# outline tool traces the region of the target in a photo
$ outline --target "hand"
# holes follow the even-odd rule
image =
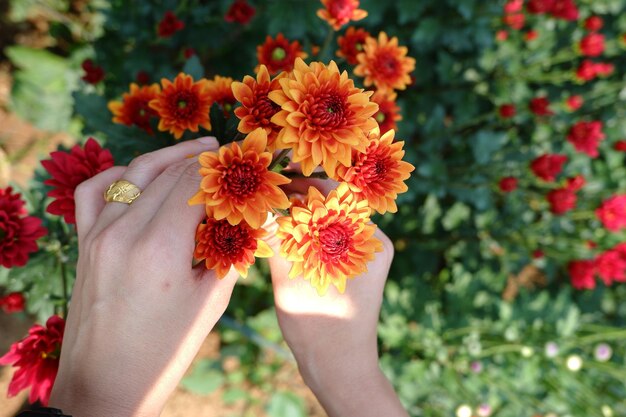
[[[382,231],[377,230],[375,235],[383,244],[383,252],[377,254],[374,260],[368,264],[368,272],[348,282],[345,294],[339,294],[333,285],[324,296],[319,296],[314,288],[300,277],[291,280],[287,277],[292,264],[276,254],[270,260],[270,264],[277,316],[283,334],[296,359],[302,376],[331,417],[407,416],[394,391],[378,367],[377,328],[384,287],[394,253],[392,242]],[[297,192],[304,193],[309,185],[314,185],[325,194],[336,186],[334,182],[308,179],[293,182],[290,186]],[[278,254],[280,243],[271,230],[269,243]],[[277,228],[276,222],[267,224],[268,228]]]
[[[195,231],[205,214],[202,206],[188,206],[187,201],[198,189],[200,178],[196,159],[187,157],[207,150],[216,151],[218,144],[214,138],[204,138],[159,150],[136,159],[127,167],[114,167],[81,184],[75,193],[79,255],[76,280],[63,343],[59,371],[51,396],[50,405],[74,416],[157,416],[188,367],[206,336],[223,313],[229,301],[237,275],[232,272],[220,281],[202,265],[192,269]],[[144,191],[132,205],[103,201],[103,192],[112,182],[123,178],[135,184]]]

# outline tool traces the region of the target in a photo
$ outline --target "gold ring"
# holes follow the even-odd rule
[[[108,188],[104,193],[104,198],[106,202],[118,202],[128,204],[130,205],[134,200],[140,196],[141,190],[134,184],[128,181],[124,180],[118,180],[111,184]]]

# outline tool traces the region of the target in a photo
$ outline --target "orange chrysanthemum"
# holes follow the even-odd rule
[[[415,169],[413,165],[402,160],[405,153],[403,149],[404,142],[394,142],[395,131],[391,130],[385,134],[379,139],[374,135],[364,153],[354,152],[352,166],[348,168],[339,167],[337,174],[338,179],[345,181],[360,200],[365,200],[369,202],[369,207],[383,215],[387,211],[394,213],[398,210],[395,201],[398,194],[406,192],[408,188],[404,182],[410,177],[410,173]]]
[[[236,100],[231,87],[233,83],[233,79],[229,77],[224,77],[216,75],[213,80],[207,80],[207,90],[211,100],[211,106],[215,103],[219,104],[219,105],[223,111],[225,117],[229,117],[232,110],[237,100]]]
[[[362,9],[358,9],[359,5],[359,0],[320,0],[325,7],[325,9],[319,9],[317,12],[318,17],[328,22],[335,31],[339,30],[343,25],[347,24],[350,20],[357,21],[367,17],[367,12]]]
[[[372,93],[356,88],[346,72],[341,73],[333,60],[328,67],[317,61],[308,66],[301,59],[297,59],[292,74],[279,80],[282,90],[269,92],[270,99],[281,106],[281,110],[270,120],[282,128],[276,139],[276,147],[280,149],[293,149],[292,162],[300,162],[303,174],[308,176],[321,164],[329,176],[333,177],[338,164],[350,166],[352,149],[364,152],[368,142],[366,134],[378,126],[372,117],[378,109],[378,105],[368,100]]]
[[[385,91],[393,89],[404,90],[411,81],[409,74],[415,69],[415,59],[406,56],[408,49],[403,46],[398,46],[398,40],[396,37],[388,38],[385,32],[381,32],[377,40],[374,38],[367,38],[364,48],[364,53],[357,56],[359,64],[354,68],[354,74],[365,78],[364,83],[365,86],[375,85],[377,89]]]
[[[255,257],[271,257],[273,253],[269,246],[262,239],[268,233],[263,229],[252,229],[245,221],[233,226],[227,220],[219,220],[207,218],[205,222],[199,225],[196,232],[196,245],[194,253],[194,258],[199,261],[205,261],[206,269],[215,269],[217,278],[223,279],[233,266],[245,279],[250,265],[255,264]]]
[[[288,178],[271,171],[267,171],[272,159],[272,154],[266,151],[267,136],[263,129],[257,129],[246,137],[241,148],[235,141],[228,146],[222,146],[217,153],[211,152],[205,152],[199,155],[198,159],[201,166],[199,172],[202,177],[199,192],[189,200],[189,205],[200,204],[205,204],[207,216],[219,220],[226,219],[231,225],[238,225],[243,219],[253,228],[258,230],[267,218],[267,213],[274,208],[285,209],[289,207],[289,202],[285,194],[278,186],[291,182]]]
[[[280,110],[279,106],[269,99],[268,95],[270,91],[277,90],[281,88],[277,79],[271,80],[266,65],[261,65],[258,72],[256,80],[250,76],[245,76],[242,82],[233,82],[232,87],[232,91],[236,100],[240,102],[241,106],[235,109],[235,114],[240,120],[238,130],[242,133],[247,134],[258,128],[262,128],[268,136],[268,147],[272,152],[275,148],[274,143],[280,127],[271,122],[271,118]]]
[[[173,83],[166,79],[161,79],[162,89],[160,94],[148,104],[158,113],[160,120],[158,127],[159,131],[168,131],[174,135],[176,139],[180,139],[186,129],[197,133],[200,126],[210,131],[211,127],[209,116],[212,99],[208,92],[208,82],[204,79],[194,82],[191,76],[181,73],[175,78]]]
[[[149,102],[158,96],[160,92],[160,88],[158,84],[154,84],[140,87],[135,83],[131,83],[130,88],[130,92],[123,94],[122,101],[112,101],[108,103],[108,108],[114,114],[113,122],[130,126],[135,125],[153,135],[153,131],[150,125],[150,119],[158,115],[153,109],[149,107]]]
[[[346,31],[344,35],[339,37],[338,40],[339,50],[335,53],[340,57],[345,58],[348,63],[352,65],[358,64],[357,55],[363,52],[366,39],[371,36],[367,31],[361,28],[357,29],[353,27],[349,27]]]
[[[373,116],[379,125],[380,133],[383,134],[391,130],[397,130],[397,123],[395,122],[402,120],[402,116],[400,113],[400,108],[396,103],[397,94],[393,92],[386,94],[379,91],[372,96],[371,100],[379,105],[379,111]]]
[[[370,222],[370,209],[365,200],[359,200],[346,183],[341,183],[337,189],[330,192],[326,198],[315,187],[310,187],[305,201],[292,200],[291,216],[277,218],[279,228],[276,234],[281,241],[280,254],[288,260],[294,262],[288,277],[293,278],[300,275],[314,286],[320,295],[325,294],[330,284],[334,285],[340,293],[344,292],[347,280],[367,271],[367,262],[373,259],[374,253],[382,250],[382,243],[373,235],[377,227]]]
[[[303,51],[301,46],[298,41],[289,42],[280,32],[275,39],[268,35],[264,44],[257,46],[257,58],[260,65],[265,65],[269,71],[270,75],[274,75],[281,71],[292,71],[296,58],[305,58],[309,55]],[[256,72],[261,68],[258,66]]]

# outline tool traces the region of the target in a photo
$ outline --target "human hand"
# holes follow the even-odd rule
[[[138,157],[127,167],[114,167],[81,184],[76,191],[76,211],[79,252],[76,280],[63,343],[59,370],[50,401],[51,406],[61,408],[68,414],[78,416],[157,416],[191,362],[205,338],[226,308],[238,275],[232,272],[221,280],[216,279],[214,271],[208,271],[202,266],[192,268],[195,230],[205,215],[203,206],[190,206],[186,203],[199,187],[198,162],[188,156],[219,148],[214,137],[185,142]],[[103,192],[111,183],[122,178],[135,184],[144,191],[132,205],[113,202],[104,204]]]
[[[349,281],[344,294],[339,294],[333,285],[324,296],[319,296],[316,289],[300,277],[290,281],[288,276],[292,263],[277,255],[269,259],[278,321],[284,337],[295,357],[302,376],[331,417],[366,416],[407,416],[391,386],[378,367],[377,327],[385,283],[394,254],[393,245],[386,235],[379,229],[374,234],[383,243],[383,249],[368,266],[368,272]],[[310,179],[290,183],[291,191],[303,193],[311,185],[316,186],[324,195],[337,186],[335,182]],[[272,236],[268,241],[275,254],[279,253],[280,243],[276,237],[277,223],[271,221],[265,226]]]

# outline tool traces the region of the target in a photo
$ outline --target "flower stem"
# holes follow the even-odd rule
[[[273,170],[276,166],[282,165],[283,162],[287,160],[290,149],[284,149],[274,158],[268,167],[269,171]]]
[[[320,56],[322,57],[326,57],[328,52],[329,52],[330,45],[334,37],[335,31],[331,28],[333,27],[329,27],[329,30],[320,52]]]
[[[289,171],[281,171],[281,174],[288,178],[292,179],[297,178],[295,179],[308,178],[327,179],[329,178],[326,172],[315,172],[311,173],[308,177],[299,172]]]

